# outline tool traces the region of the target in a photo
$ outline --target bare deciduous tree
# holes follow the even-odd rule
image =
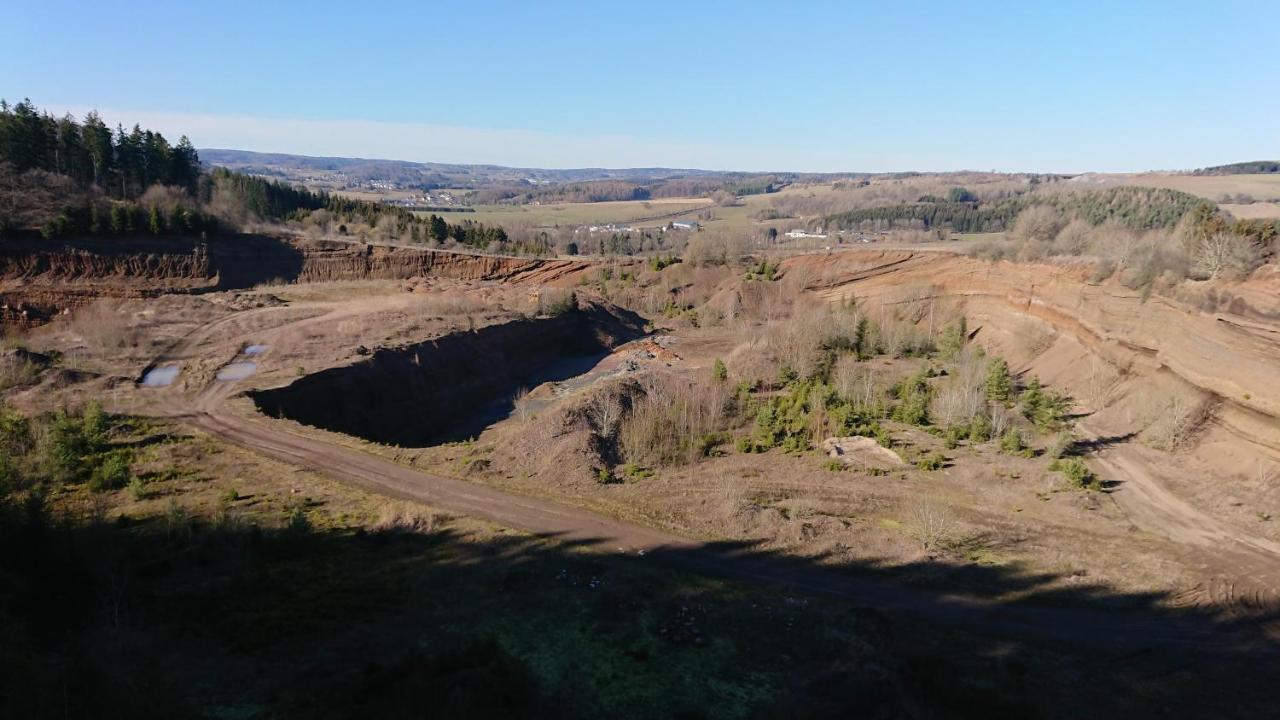
[[[1237,278],[1248,274],[1256,265],[1260,256],[1258,247],[1247,237],[1224,233],[1216,233],[1205,238],[1196,246],[1193,259],[1193,270],[1202,277],[1213,280],[1224,276]]]

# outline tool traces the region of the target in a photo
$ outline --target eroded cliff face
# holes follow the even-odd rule
[[[1213,419],[1246,440],[1280,453],[1280,273],[1267,266],[1243,283],[1188,282],[1151,292],[1127,288],[1116,278],[1091,283],[1088,263],[995,263],[944,252],[898,251],[856,251],[791,258],[782,264],[783,271],[801,278],[809,289],[830,301],[855,298],[935,310],[941,323],[963,313],[978,343],[1039,372],[1049,372],[1078,399],[1085,399],[1098,362],[1124,377],[1172,375],[1213,400]]]
[[[36,236],[22,236],[0,240],[0,324],[28,326],[41,324],[55,315],[101,297],[149,297],[164,293],[243,288],[269,281],[300,282],[377,279],[405,279],[423,276],[438,276],[458,279],[559,284],[569,282],[591,265],[585,261],[533,259],[476,255],[438,250],[240,234],[203,241],[196,238],[142,238],[75,240],[50,242]]]

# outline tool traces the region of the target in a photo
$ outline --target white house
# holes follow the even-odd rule
[[[829,235],[821,233],[821,229],[817,232],[812,233],[802,229],[794,229],[785,233],[786,237],[793,238],[816,238],[825,239]]]

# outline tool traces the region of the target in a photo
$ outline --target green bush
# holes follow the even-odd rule
[[[945,431],[943,436],[945,449],[954,449],[958,447],[961,440],[966,439],[969,434],[969,427],[966,425],[951,425]]]
[[[929,453],[920,455],[915,461],[915,464],[919,469],[927,471],[935,471],[940,469],[945,466],[946,458],[941,452],[934,451]]]
[[[727,367],[721,359],[716,358],[713,365],[712,374],[713,379],[720,382],[726,381],[728,377]]]
[[[880,446],[890,449],[894,446],[894,442],[891,433],[883,427],[878,426],[874,436],[875,439]]]
[[[128,483],[131,475],[131,452],[127,450],[116,450],[99,456],[91,471],[89,489],[95,492],[102,492],[122,488]]]
[[[1073,457],[1065,459],[1056,459],[1050,465],[1050,470],[1062,473],[1072,485],[1078,488],[1096,490],[1102,487],[1099,479],[1081,458]]]
[[[829,471],[836,472],[842,472],[848,470],[848,465],[845,463],[837,459],[830,459],[824,463],[824,468]]]
[[[962,317],[955,323],[949,324],[941,333],[937,345],[940,357],[944,360],[950,360],[956,357],[964,347],[968,338],[967,321]]]
[[[1046,433],[1058,430],[1067,424],[1070,401],[1067,396],[1043,390],[1038,379],[1034,376],[1021,395],[1021,407],[1023,415],[1034,424],[1039,432]]]
[[[635,479],[641,479],[651,477],[655,474],[652,471],[635,463],[627,463],[622,466],[621,471],[622,475],[628,478]]]
[[[140,477],[135,475],[128,481],[127,490],[131,498],[137,501],[146,500],[150,495],[150,491],[147,487],[145,481]]]
[[[991,440],[993,431],[990,418],[985,413],[981,413],[973,418],[969,424],[968,429],[968,438],[971,443],[984,443]]]
[[[49,477],[56,482],[81,482],[92,468],[92,464],[84,461],[92,453],[93,448],[86,439],[82,423],[76,418],[63,411],[53,417],[49,425],[43,451],[42,463]]]
[[[1000,441],[1000,448],[1001,452],[1011,455],[1027,455],[1028,451],[1021,433],[1017,428],[1010,428],[1002,434]]]
[[[923,426],[928,425],[930,421],[928,412],[933,390],[927,380],[937,374],[932,368],[925,368],[915,374],[895,384],[892,389],[893,395],[900,401],[893,409],[891,415],[892,419],[907,424]]]

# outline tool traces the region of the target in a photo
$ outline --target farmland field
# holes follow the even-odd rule
[[[473,212],[436,212],[450,222],[472,220],[488,224],[541,226],[626,223],[661,217],[665,220],[681,214],[689,214],[710,207],[710,200],[695,198],[678,198],[641,201],[626,201],[591,203],[564,203],[540,205],[476,205]]]
[[[1260,200],[1280,197],[1280,174],[1262,174],[1211,176],[1173,175],[1148,174],[1130,176],[1125,184],[1141,186],[1167,188],[1182,191],[1215,200],[1224,194],[1249,194]]]

